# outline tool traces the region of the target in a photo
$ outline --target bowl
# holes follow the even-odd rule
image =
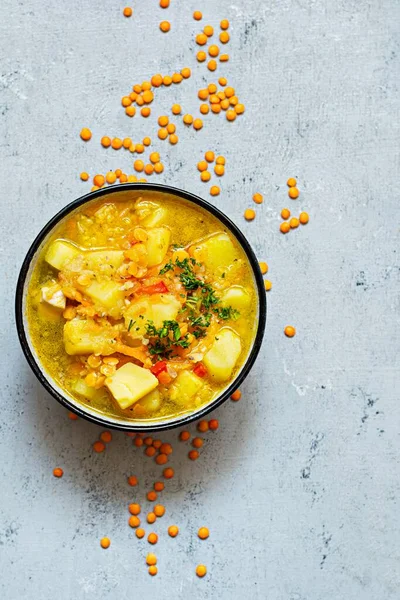
[[[266,297],[263,279],[257,259],[247,240],[238,228],[225,214],[205,200],[189,192],[165,185],[148,183],[132,183],[104,188],[88,194],[70,203],[54,216],[39,233],[29,249],[22,265],[18,280],[16,292],[16,322],[19,339],[26,358],[36,377],[50,394],[67,409],[92,422],[104,427],[125,431],[138,432],[159,431],[182,426],[199,419],[222,404],[239,386],[248,374],[255,361],[261,346],[266,324]],[[227,228],[242,248],[247,257],[253,273],[258,303],[258,320],[252,346],[245,362],[227,388],[210,402],[187,414],[149,424],[115,419],[110,416],[99,413],[88,406],[81,404],[60,387],[45,370],[31,343],[26,315],[26,305],[27,291],[33,268],[44,245],[59,222],[71,213],[86,203],[96,200],[109,198],[111,202],[126,197],[133,191],[136,193],[153,192],[175,196],[176,200],[182,199],[199,206],[213,215]]]

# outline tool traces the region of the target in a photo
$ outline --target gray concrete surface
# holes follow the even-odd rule
[[[165,12],[154,2],[135,2],[133,19],[122,18],[123,3],[34,0],[3,0],[0,19],[1,89],[1,328],[2,384],[0,452],[1,460],[0,589],[3,600],[114,598],[261,600],[391,600],[399,599],[399,387],[398,383],[399,317],[399,3],[395,0],[306,0],[172,2]],[[157,524],[159,575],[151,580],[143,563],[149,544],[137,541],[127,524],[127,503],[143,496],[159,470],[118,433],[106,453],[94,456],[90,448],[100,430],[84,421],[70,422],[66,413],[36,382],[18,346],[13,317],[13,297],[18,269],[35,234],[58,209],[90,188],[78,178],[83,169],[92,174],[119,167],[129,170],[132,158],[126,153],[107,152],[98,145],[102,134],[156,138],[156,118],[178,100],[186,112],[198,110],[197,89],[225,74],[248,109],[234,124],[210,114],[199,134],[178,124],[179,145],[156,141],[167,168],[159,179],[208,197],[208,185],[200,183],[195,164],[210,147],[228,157],[217,204],[243,229],[259,256],[270,264],[269,322],[263,350],[243,389],[243,401],[224,405],[218,412],[220,432],[209,436],[200,460],[190,464],[175,431],[162,437],[175,442],[173,460],[177,475],[163,495],[168,514]],[[157,71],[167,73],[185,66],[193,68],[192,79],[158,93],[151,118],[127,120],[119,104],[122,94]],[[230,62],[214,74],[196,62],[194,36],[207,22],[217,27],[221,17],[231,19]],[[278,232],[282,207],[310,212],[310,224],[284,237]],[[242,215],[256,190],[266,197],[253,223],[245,223]],[[286,177],[297,176],[302,197],[296,202],[287,200]],[[126,485],[125,476],[136,472],[141,482],[138,496]],[[78,137],[82,125],[93,129],[93,141],[85,145]],[[207,564],[210,573],[201,581],[193,573],[198,561]],[[210,540],[200,543],[195,533],[201,524],[210,527]],[[170,523],[178,523],[182,533],[173,541],[164,532]],[[290,341],[281,332],[287,323],[297,326],[298,335]],[[165,17],[173,24],[170,34],[162,35],[157,26]],[[113,541],[108,552],[98,546],[103,534]],[[51,476],[55,465],[65,468],[63,480]],[[205,15],[201,25],[190,17],[200,7]]]

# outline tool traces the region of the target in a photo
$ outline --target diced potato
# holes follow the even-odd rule
[[[127,363],[120,368],[110,377],[106,381],[106,385],[109,390],[121,408],[124,410],[148,394],[158,386],[158,379],[152,374],[150,370],[140,367],[132,363]]]
[[[239,255],[229,236],[225,233],[216,233],[205,239],[205,240],[194,245],[189,248],[189,254],[199,262],[204,264],[208,270],[214,274],[220,274],[232,264],[234,260],[239,258]]]
[[[49,284],[41,288],[42,301],[45,302],[58,309],[64,310],[66,306],[66,298],[59,284],[54,282],[49,282]]]
[[[159,328],[162,326],[164,320],[175,320],[179,310],[181,309],[181,305],[179,301],[171,294],[162,294],[157,296],[157,301],[153,303],[150,299],[152,311],[152,319],[156,327]]]
[[[171,234],[170,230],[166,227],[161,227],[152,229],[147,232],[148,238],[146,242],[146,246],[148,257],[148,266],[151,267],[160,264],[163,260],[168,250]]]
[[[178,404],[185,406],[191,403],[192,398],[197,394],[204,384],[203,380],[190,371],[183,370],[179,374],[170,390],[170,398]]]
[[[166,210],[158,204],[153,202],[146,201],[142,201],[137,203],[136,207],[136,211],[139,218],[140,224],[145,227],[155,227],[161,224],[164,219],[166,214]]]
[[[86,399],[90,400],[94,399],[97,394],[98,390],[95,388],[87,385],[83,379],[77,379],[72,385],[72,391],[73,391],[86,398]]]
[[[241,311],[249,307],[251,303],[251,297],[247,290],[241,286],[237,285],[233,285],[226,290],[223,294],[220,302],[222,306],[230,306],[234,309]]]
[[[65,350],[69,355],[73,355],[98,353],[105,355],[115,353],[115,343],[116,331],[111,327],[101,326],[97,324],[91,319],[86,320],[75,318],[66,322],[64,326],[64,334],[63,334]]]
[[[125,309],[124,314],[125,325],[128,330],[129,327],[129,334],[134,338],[139,338],[143,336],[146,331],[146,324],[148,320],[153,320],[153,312],[149,299],[140,299],[134,301]]]
[[[97,251],[86,252],[84,256],[85,258],[85,268],[105,276],[111,277],[114,273],[122,264],[124,260],[124,252],[121,250],[101,250]]]
[[[119,284],[111,280],[99,282],[94,280],[89,286],[79,288],[96,303],[95,304],[102,308],[111,316],[115,318],[120,316],[121,309],[124,305],[124,293]]]
[[[148,412],[155,412],[160,408],[161,404],[161,398],[159,390],[157,388],[142,398],[139,402],[140,406]]]
[[[46,253],[45,258],[46,262],[56,269],[60,270],[63,269],[66,264],[71,261],[75,258],[82,253],[77,247],[70,243],[63,240],[56,240],[51,244]]]
[[[228,380],[232,375],[233,370],[241,353],[241,341],[239,336],[236,332],[229,328],[223,327],[216,335],[214,343],[204,357],[203,361],[207,368],[210,375],[218,382],[223,382]]]

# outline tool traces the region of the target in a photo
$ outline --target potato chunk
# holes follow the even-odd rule
[[[152,319],[156,327],[159,328],[163,325],[163,320],[175,320],[179,311],[181,307],[181,303],[171,294],[161,294],[156,296],[158,301],[152,303]]]
[[[235,260],[239,258],[239,255],[229,236],[225,233],[217,233],[210,236],[204,240],[194,245],[189,248],[189,254],[199,262],[204,264],[207,270],[215,274],[220,274],[232,265]]]
[[[170,398],[180,405],[187,406],[191,404],[190,402],[199,391],[204,384],[203,380],[190,371],[184,370],[180,372],[171,388],[170,394]]]
[[[111,280],[99,282],[94,281],[85,287],[79,287],[83,292],[92,299],[96,306],[103,308],[106,313],[115,318],[120,316],[121,309],[124,305],[124,293],[119,284]]]
[[[121,250],[100,250],[96,251],[86,252],[84,256],[85,262],[85,268],[91,271],[94,271],[103,276],[112,277],[115,272],[122,264],[124,260],[124,252]]]
[[[106,381],[106,385],[109,390],[121,408],[124,410],[154,390],[158,385],[158,379],[152,374],[150,370],[140,367],[132,363],[127,363],[120,368],[110,377]]]
[[[154,202],[142,200],[136,204],[136,211],[141,225],[145,227],[155,227],[161,224],[164,219],[166,215],[166,209],[162,207],[158,204]]]
[[[105,355],[115,353],[115,339],[118,333],[110,326],[102,326],[96,323],[91,319],[86,320],[75,318],[66,322],[64,326],[64,344],[67,354],[72,355],[83,355],[96,353]]]
[[[56,269],[59,270],[63,269],[66,264],[71,261],[75,258],[82,253],[77,247],[70,243],[63,240],[56,240],[51,244],[46,253],[45,258],[46,262]]]
[[[140,338],[145,334],[147,321],[153,319],[152,307],[148,299],[133,300],[130,305],[125,309],[124,314],[125,325],[128,330],[132,338]]]
[[[214,380],[218,382],[223,382],[229,380],[232,375],[233,370],[241,353],[242,346],[240,338],[238,334],[230,328],[224,327],[217,334],[214,342],[210,349],[204,357],[203,361]]]
[[[231,306],[233,309],[241,311],[249,307],[251,303],[251,297],[247,290],[243,287],[238,285],[233,285],[226,290],[223,294],[221,298],[221,305],[225,307],[226,306]]]
[[[149,412],[155,412],[160,408],[161,404],[161,398],[159,390],[155,389],[144,397],[142,397],[139,403],[142,408]]]
[[[171,234],[170,230],[166,227],[161,227],[152,229],[147,232],[148,238],[146,242],[146,246],[148,258],[148,266],[151,267],[160,264],[164,258],[167,252],[169,246]]]

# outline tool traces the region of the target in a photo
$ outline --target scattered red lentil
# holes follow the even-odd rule
[[[262,194],[258,193],[255,193],[253,196],[253,201],[257,204],[261,204],[263,202],[263,198]]]
[[[198,170],[201,172],[206,171],[208,169],[208,165],[206,161],[202,160],[204,161],[200,161],[197,165]]]
[[[98,453],[100,453],[104,451],[105,449],[105,445],[104,443],[100,441],[96,441],[93,445],[93,450]]]
[[[174,470],[170,467],[166,468],[165,468],[163,472],[163,475],[166,479],[170,479],[174,477]]]
[[[297,187],[290,187],[288,191],[288,194],[291,199],[296,199],[298,198],[300,193]]]
[[[165,515],[165,508],[163,505],[159,504],[154,506],[153,510],[156,516],[159,518]]]
[[[80,133],[80,136],[83,141],[88,141],[91,139],[92,135],[91,131],[87,128],[83,128]]]
[[[295,336],[296,332],[296,329],[292,326],[286,326],[284,330],[285,335],[290,338]]]
[[[232,401],[239,401],[241,399],[242,395],[240,390],[236,390],[230,396]]]
[[[83,181],[88,181],[89,177],[89,174],[86,172],[82,172],[80,175],[80,179]]]
[[[78,416],[74,413],[73,412],[69,412],[68,416],[70,420],[78,420]]]
[[[61,478],[63,475],[63,469],[61,468],[55,468],[53,471],[53,473],[54,477],[59,478]]]
[[[149,553],[148,555],[147,553],[146,561],[147,565],[152,566],[156,565],[157,563],[157,558],[155,554],[151,553]]]
[[[285,234],[289,232],[290,228],[289,222],[285,221],[280,225],[280,231]]]
[[[272,282],[268,280],[264,280],[264,286],[266,291],[270,291],[272,288]]]
[[[159,465],[163,465],[167,463],[168,461],[168,456],[164,453],[160,453],[155,459],[156,463]]]
[[[158,492],[160,492],[164,490],[165,486],[163,482],[155,482],[154,485],[154,490]]]
[[[131,503],[130,505],[129,503],[128,509],[131,514],[136,516],[140,514],[141,510],[141,506],[139,504],[135,503]]]
[[[152,457],[156,454],[157,450],[152,446],[145,448],[145,454],[150,457]]]
[[[297,180],[294,178],[289,178],[287,181],[287,185],[289,188],[294,187],[297,185]]]
[[[170,25],[169,21],[162,21],[159,26],[161,31],[165,33],[170,31],[171,25]]]
[[[281,215],[282,219],[286,220],[289,219],[289,218],[291,214],[290,210],[286,208],[283,208],[281,211]]]
[[[297,228],[299,225],[299,219],[295,217],[292,217],[289,222],[290,228],[293,229]]]
[[[203,433],[208,431],[209,429],[209,425],[208,421],[203,420],[198,422],[197,427],[198,431],[202,432]]]
[[[219,427],[219,421],[216,419],[213,419],[209,420],[209,428],[214,431],[218,429]]]
[[[201,578],[205,576],[207,572],[207,569],[205,565],[198,565],[196,568],[196,575]]]
[[[252,209],[246,209],[244,213],[244,216],[246,220],[251,221],[255,219],[256,214],[254,210]]]
[[[141,539],[145,536],[145,530],[142,528],[137,528],[135,533],[138,538]]]
[[[208,538],[209,536],[209,531],[207,527],[201,527],[198,531],[198,537],[203,540]]]
[[[157,566],[153,565],[151,566],[149,566],[148,571],[151,576],[155,576],[158,572],[158,570]]]
[[[155,533],[150,533],[147,538],[148,542],[154,545],[155,544],[158,542],[158,535]]]
[[[102,187],[105,183],[105,178],[103,175],[99,174],[98,174],[93,177],[93,184],[99,187]]]
[[[229,42],[230,38],[230,36],[228,32],[226,31],[222,31],[219,36],[219,38],[220,42],[224,44]]]
[[[191,435],[189,431],[182,431],[179,436],[180,441],[188,441],[190,439]]]
[[[104,537],[100,540],[100,544],[103,549],[108,549],[111,543],[110,539],[108,537]]]
[[[193,461],[198,459],[199,457],[199,452],[196,450],[190,450],[188,454],[189,459],[193,460]]]
[[[195,437],[192,441],[192,444],[194,448],[198,448],[197,449],[202,447],[204,443],[204,441],[203,439],[199,437]]]
[[[168,533],[171,537],[175,537],[177,536],[179,532],[179,528],[175,525],[170,525],[168,529]]]
[[[155,502],[153,501],[157,500],[157,494],[154,490],[147,492],[147,500],[151,502]]]
[[[105,431],[100,434],[100,440],[106,443],[107,443],[111,442],[112,438],[112,436],[111,432],[107,431]]]
[[[153,524],[156,520],[156,516],[154,512],[149,512],[147,516],[147,521],[149,524]]]
[[[308,223],[309,221],[309,217],[308,213],[304,212],[301,212],[299,216],[299,220],[302,225],[304,225]]]
[[[137,528],[140,524],[140,519],[135,515],[133,515],[129,517],[128,522],[129,526],[133,528]]]
[[[215,185],[210,188],[210,195],[213,196],[218,196],[220,193],[220,188],[217,186]]]

